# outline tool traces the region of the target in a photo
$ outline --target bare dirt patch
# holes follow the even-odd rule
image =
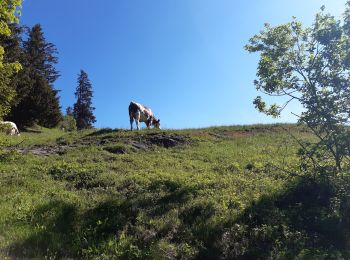
[[[181,145],[189,144],[190,142],[189,138],[185,136],[173,134],[157,134],[149,136],[148,137],[148,141],[153,144],[167,148],[169,148]]]
[[[48,156],[56,154],[61,155],[65,153],[69,147],[70,146],[50,145],[35,145],[37,146],[32,146],[16,148],[11,147],[8,150],[16,151],[23,154],[32,154],[40,156]]]
[[[176,134],[154,133],[156,134],[152,134],[142,135],[136,136],[127,141],[127,144],[137,150],[142,150],[144,151],[153,150],[154,146],[162,147],[167,148],[171,148],[184,145],[190,144],[192,143],[189,137],[181,135]]]
[[[127,147],[119,145],[115,145],[117,146],[107,146],[102,149],[109,152],[109,153],[118,154],[125,154],[129,153],[129,151]]]
[[[23,154],[32,154],[40,156],[61,155],[65,153],[70,149],[93,146],[98,146],[109,153],[116,154],[126,154],[139,151],[152,151],[156,147],[171,148],[184,145],[191,144],[192,142],[191,138],[188,136],[171,133],[167,133],[163,132],[159,133],[135,133],[130,134],[124,131],[116,131],[108,130],[110,131],[103,130],[105,131],[98,131],[73,141],[66,140],[65,138],[60,138],[56,140],[56,144],[27,146],[23,147],[22,146],[10,147],[7,149],[10,151],[16,151]]]

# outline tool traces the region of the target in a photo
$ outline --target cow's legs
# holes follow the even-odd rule
[[[130,129],[132,132],[133,128],[133,118],[134,117],[130,116]]]
[[[138,130],[139,130],[139,126],[140,118],[141,114],[140,111],[137,111],[135,114],[135,118],[137,129]]]

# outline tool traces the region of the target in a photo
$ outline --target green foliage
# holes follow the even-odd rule
[[[303,112],[298,116],[299,122],[308,126],[319,140],[308,144],[301,144],[310,167],[315,173],[324,171],[324,167],[335,172],[349,167],[348,161],[349,155],[349,138],[350,134],[348,127],[350,115],[348,107],[350,88],[348,83],[350,79],[349,73],[350,65],[349,59],[350,41],[349,27],[350,3],[347,3],[343,21],[338,21],[332,16],[324,12],[324,7],[316,16],[312,26],[305,28],[295,19],[289,23],[273,27],[267,23],[261,32],[250,39],[249,43],[244,47],[250,52],[260,52],[260,59],[257,73],[258,79],[254,81],[256,88],[267,95],[282,97],[283,104],[268,106],[259,95],[254,101],[255,107],[260,111],[272,116],[277,117],[290,102],[297,101],[304,107]],[[328,165],[320,165],[327,161]]]
[[[15,161],[17,158],[18,160],[18,153],[15,151],[5,149],[11,145],[11,143],[8,139],[8,137],[4,134],[6,133],[8,129],[6,125],[0,125],[0,148],[1,146],[0,153],[0,163],[6,163],[4,162]]]
[[[59,124],[59,128],[65,131],[73,131],[77,130],[77,128],[76,121],[72,115],[67,115],[65,116],[64,116],[62,121]]]
[[[349,201],[347,188],[349,184],[349,179],[342,179],[338,178],[313,180],[306,178],[290,184],[283,192],[270,196],[261,198],[250,207],[246,209],[233,226],[229,227],[223,234],[220,245],[227,259],[243,257],[247,258],[282,259],[345,259],[349,257],[350,252],[346,242],[349,238],[349,228],[346,224],[349,220],[348,212]]]
[[[0,119],[2,119],[9,111],[16,94],[15,90],[10,86],[11,76],[18,72],[21,68],[21,65],[17,62],[7,63],[9,62],[4,62],[4,55],[5,53],[4,48],[1,43],[0,48]],[[9,23],[17,22],[19,13],[17,8],[20,7],[22,0],[5,0],[0,2],[0,36],[11,36],[11,31],[9,27]]]
[[[20,14],[18,7],[20,7],[22,2],[21,0],[5,0],[0,2],[0,8],[1,17],[0,24],[0,34],[5,35],[10,35],[11,31],[8,25],[9,23],[18,22],[18,17]]]
[[[14,99],[11,100],[8,104],[12,107],[19,103],[22,97],[26,94],[25,90],[19,87],[21,83],[25,84],[26,81],[24,76],[25,74],[24,56],[24,52],[22,48],[22,42],[21,35],[24,29],[17,24],[10,24],[9,27],[11,30],[11,35],[0,35],[0,45],[4,47],[5,52],[3,62],[14,64],[19,63],[24,65],[19,72],[15,73],[10,77],[10,81],[8,83],[8,91],[15,91],[16,95]],[[9,116],[11,116],[11,110],[10,113],[6,113],[5,119],[8,119]]]
[[[53,86],[55,80],[60,76],[54,66],[58,61],[56,48],[52,43],[48,43],[45,38],[41,26],[37,23],[29,32],[28,38],[23,41],[20,28],[17,30],[19,34],[6,41],[10,43],[7,48],[11,54],[8,58],[9,59],[19,56],[24,67],[22,71],[17,76],[13,78],[13,83],[18,93],[17,99],[7,119],[15,122],[22,127],[32,126],[36,123],[43,126],[52,128],[58,124],[62,119],[62,115],[60,109],[58,91]]]

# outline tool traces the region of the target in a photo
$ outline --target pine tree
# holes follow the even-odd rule
[[[93,94],[92,89],[92,85],[89,80],[87,73],[82,70],[78,76],[78,85],[76,89],[75,95],[77,99],[76,103],[74,105],[73,111],[73,115],[77,123],[77,127],[80,131],[80,129],[92,128],[94,123],[96,122],[95,116],[93,114],[94,107],[92,107],[92,100]]]
[[[8,63],[13,63],[18,62],[21,64],[26,64],[25,55],[23,47],[23,43],[22,36],[27,29],[29,28],[13,23],[8,25],[12,33],[10,36],[0,35],[0,45],[2,45],[5,51],[4,61]],[[11,104],[11,109],[20,103],[23,98],[29,94],[30,86],[30,80],[26,66],[22,66],[22,69],[11,77],[10,88],[16,91],[16,95]],[[5,116],[5,120],[15,121],[11,112]]]
[[[20,70],[21,66],[17,61],[13,62],[5,62],[4,57],[5,51],[2,43],[0,43],[0,119],[9,112],[12,103],[15,97],[16,93],[15,89],[11,85],[11,78],[14,74]],[[18,22],[18,14],[17,9],[21,4],[21,0],[2,0],[0,3],[0,36],[10,37],[12,33],[9,24],[14,22]]]
[[[73,108],[70,106],[69,105],[66,109],[66,115],[69,116],[73,116]]]
[[[3,57],[3,61],[7,63],[12,63],[20,61],[24,60],[23,59],[23,46],[22,35],[26,28],[15,23],[12,23],[7,26],[9,27],[11,31],[11,35],[0,35],[0,44],[4,49],[5,52]]]
[[[59,102],[58,90],[54,89],[53,84],[59,76],[58,71],[54,67],[58,60],[56,56],[57,52],[55,46],[51,43],[46,42],[41,26],[38,24],[33,27],[29,32],[28,39],[23,43],[24,55],[22,63],[24,68],[18,77],[20,77],[19,83],[16,87],[18,93],[21,93],[17,103],[12,109],[11,114],[8,119],[12,120],[21,126],[29,126],[36,123],[46,127],[53,127],[57,125],[62,118]]]

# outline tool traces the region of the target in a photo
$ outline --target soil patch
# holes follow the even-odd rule
[[[56,154],[61,155],[65,153],[69,147],[69,146],[57,146],[39,145],[41,146],[38,145],[34,146],[25,147],[17,148],[11,148],[8,150],[16,151],[23,154],[32,154],[40,156],[48,156]]]
[[[152,144],[153,144],[167,148],[169,148],[181,145],[189,144],[190,142],[189,138],[185,136],[172,134],[168,135],[164,134],[156,134],[154,135],[148,136],[148,141]]]
[[[126,154],[128,153],[128,149],[126,147],[120,146],[108,146],[103,148],[104,150],[114,154]]]
[[[103,131],[102,136],[96,135],[92,135],[86,136],[71,143],[64,139],[57,140],[57,144],[47,145],[37,145],[25,147],[9,147],[8,151],[16,151],[23,154],[32,154],[40,156],[61,155],[67,152],[67,150],[82,147],[87,147],[93,145],[100,146],[104,150],[114,154],[127,154],[131,152],[144,151],[152,151],[157,146],[167,148],[171,148],[192,143],[190,137],[176,134],[158,133],[152,133],[140,134],[128,136],[116,134],[112,134],[108,131]]]
[[[178,146],[189,144],[191,143],[191,141],[189,137],[180,135],[172,134],[159,134],[158,133],[154,134],[143,135],[132,137],[132,139],[127,141],[127,144],[131,146],[135,150],[139,150],[146,151],[153,150],[154,146],[157,146],[167,148],[172,148]]]

